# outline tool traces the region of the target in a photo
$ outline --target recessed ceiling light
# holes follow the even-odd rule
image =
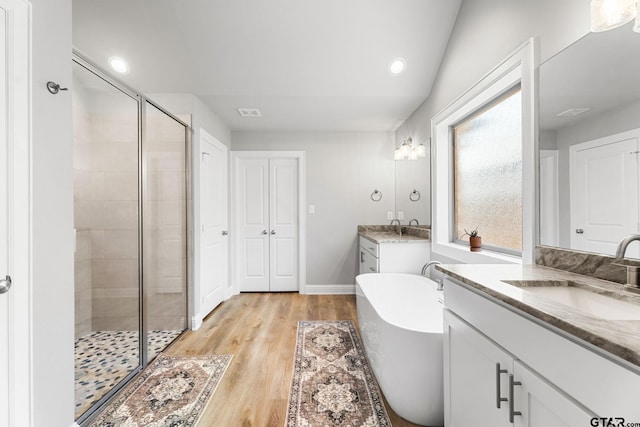
[[[125,74],[129,72],[129,65],[123,58],[114,56],[109,58],[109,63],[112,68],[117,72],[123,74]]]
[[[237,110],[242,117],[261,117],[261,113],[259,109],[253,108],[237,108]]]
[[[389,67],[389,72],[393,75],[398,75],[404,72],[406,68],[406,61],[402,58],[395,58],[390,62]]]

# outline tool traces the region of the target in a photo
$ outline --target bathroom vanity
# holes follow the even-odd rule
[[[605,423],[593,424],[592,418],[612,418],[612,425],[618,425],[622,417],[625,423],[640,422],[640,405],[637,400],[640,387],[640,295],[623,290],[623,285],[539,266],[505,265],[461,265],[436,266],[445,274],[444,355],[445,399],[445,426],[481,425],[501,426],[573,426],[610,425]]]
[[[404,273],[419,274],[422,267],[430,258],[430,240],[423,235],[407,234],[407,227],[402,227],[406,232],[397,233],[392,227],[378,229],[370,227],[366,229],[359,228],[359,259],[360,263],[359,274],[372,273]]]

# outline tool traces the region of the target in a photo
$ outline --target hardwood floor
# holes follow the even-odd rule
[[[203,414],[198,426],[231,427],[284,427],[289,391],[293,369],[297,324],[297,320],[352,320],[357,323],[355,295],[300,295],[296,293],[247,293],[235,296],[222,304],[206,319],[199,330],[187,332],[167,350],[168,354],[183,355],[234,354],[233,360]],[[386,405],[393,427],[409,427],[415,425],[400,418]]]

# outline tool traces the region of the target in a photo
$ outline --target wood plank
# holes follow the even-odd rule
[[[207,317],[198,331],[187,332],[165,351],[172,355],[196,355],[233,354],[234,358],[204,412],[199,425],[204,426],[283,427],[287,411],[289,390],[292,377],[297,326],[298,320],[352,320],[357,323],[355,295],[302,295],[295,293],[243,293],[224,302]],[[415,425],[399,417],[386,405],[393,427],[411,427]]]

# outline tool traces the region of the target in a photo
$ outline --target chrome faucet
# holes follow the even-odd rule
[[[414,218],[410,220],[408,225],[412,225],[412,224],[415,220],[415,225],[419,225],[419,223],[417,219]]]
[[[421,274],[422,276],[427,277],[426,273],[427,273],[428,268],[433,265],[440,264],[442,263],[440,262],[435,260],[427,263],[422,267]],[[436,280],[437,286],[437,290],[442,291],[444,287],[443,283],[443,279],[441,276],[440,278]]]
[[[621,262],[623,259],[627,248],[630,243],[634,241],[640,241],[640,234],[631,234],[624,238],[619,244],[617,248],[615,262]],[[624,265],[627,270],[627,284],[634,287],[639,288],[640,286],[640,266]]]

